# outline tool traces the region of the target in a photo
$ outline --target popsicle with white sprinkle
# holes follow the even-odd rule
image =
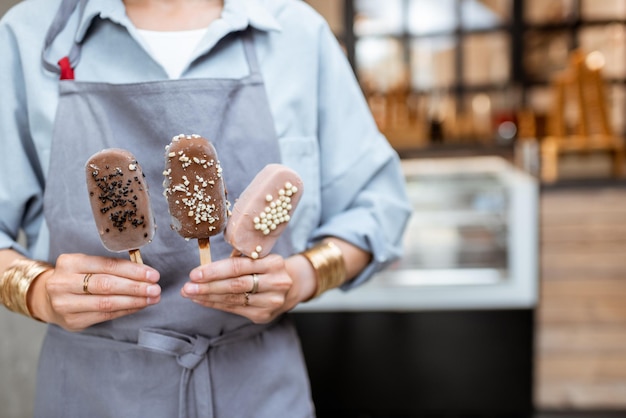
[[[201,264],[207,264],[211,262],[210,244],[209,238],[218,234],[224,230],[227,221],[228,205],[221,167],[214,147],[209,140],[198,135],[188,135],[182,134],[174,137],[166,148],[165,157],[164,184],[164,195],[168,202],[169,211],[171,216],[171,227],[186,239],[197,239],[199,245]]]
[[[275,243],[287,226],[295,209],[299,202],[303,192],[303,183],[299,175],[291,169],[281,164],[269,164],[260,171],[235,202],[224,233],[225,240],[234,248],[233,255],[243,255],[255,259],[263,257],[269,254]]]

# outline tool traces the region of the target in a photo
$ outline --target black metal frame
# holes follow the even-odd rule
[[[507,24],[487,29],[471,30],[463,29],[459,23],[453,32],[430,33],[423,35],[411,35],[405,30],[401,36],[406,47],[405,60],[409,60],[408,41],[412,39],[452,35],[457,39],[455,51],[456,59],[455,77],[456,81],[452,89],[459,105],[463,106],[462,96],[467,92],[492,91],[503,89],[501,84],[474,85],[470,86],[464,84],[462,80],[463,68],[463,56],[462,39],[466,36],[479,33],[505,31],[510,34],[511,47],[510,52],[511,71],[509,85],[520,86],[522,95],[522,105],[526,106],[526,94],[529,88],[548,84],[546,80],[533,80],[524,69],[523,60],[525,48],[525,36],[530,29],[543,32],[564,31],[568,32],[570,49],[574,49],[579,46],[577,34],[582,27],[598,26],[616,23],[626,24],[626,19],[601,20],[587,21],[582,19],[581,7],[582,0],[574,0],[574,10],[572,16],[567,20],[559,23],[537,24],[530,24],[524,20],[525,4],[524,0],[512,0],[511,21]],[[355,11],[355,0],[343,0],[343,11],[344,33],[336,35],[343,41],[349,61],[357,74],[358,63],[356,61],[355,50],[358,39],[354,32],[353,26]],[[456,0],[457,21],[460,22],[461,7],[462,0]],[[612,84],[621,84],[626,85],[626,78],[607,80]],[[408,0],[403,0],[404,16],[408,15]]]

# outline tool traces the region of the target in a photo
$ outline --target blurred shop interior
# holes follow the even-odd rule
[[[624,137],[626,130],[626,0],[306,0],[325,17],[344,48],[379,127],[402,158],[414,212],[405,239],[405,257],[362,288],[349,295],[327,295],[297,314],[321,416],[366,417],[578,417],[626,416],[626,193]]]
[[[626,417],[626,167],[624,143],[626,132],[626,0],[305,0],[325,17],[342,45],[380,129],[401,156],[414,213],[407,228],[404,257],[353,293],[331,292],[298,308],[294,313],[309,368],[318,417],[365,418],[485,418]],[[22,394],[32,393],[35,361],[25,356],[23,347],[33,343],[0,341],[0,374],[0,405],[17,412],[25,401],[14,396],[17,380]],[[41,328],[0,312],[0,333],[10,336],[30,326],[32,341],[40,342]],[[15,0],[0,2],[0,14]]]

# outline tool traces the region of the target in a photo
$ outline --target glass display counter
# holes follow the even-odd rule
[[[463,158],[413,159],[403,161],[408,194],[413,205],[413,211],[404,239],[404,256],[362,286],[349,292],[334,290],[313,301],[297,308],[303,311],[405,311],[429,309],[520,308],[534,307],[537,299],[538,264],[538,186],[537,181],[501,157],[469,157]]]

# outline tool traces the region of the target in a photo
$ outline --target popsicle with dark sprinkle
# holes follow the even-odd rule
[[[113,252],[121,252],[128,251],[132,261],[143,264],[139,248],[149,243],[153,239],[156,227],[150,201],[148,185],[140,165],[134,155],[127,150],[116,148],[108,148],[100,151],[91,156],[85,165],[86,180],[90,203],[100,238],[104,247]]]

